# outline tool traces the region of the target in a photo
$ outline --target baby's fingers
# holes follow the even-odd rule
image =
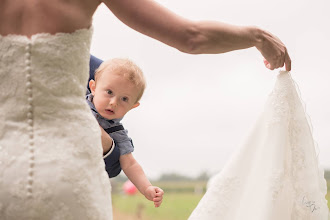
[[[155,188],[157,198],[158,197],[159,197],[163,195],[164,193],[164,191],[163,190],[159,188]]]
[[[155,207],[159,207],[161,205],[162,201],[162,197],[155,197],[153,200]]]

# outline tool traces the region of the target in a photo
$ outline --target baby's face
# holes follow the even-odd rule
[[[135,85],[126,79],[122,76],[114,73],[104,72],[99,76],[96,85],[94,81],[90,81],[90,86],[93,96],[93,103],[96,109],[101,116],[107,119],[111,119],[122,118],[127,112],[133,108],[137,107],[140,103],[136,102],[139,90]]]

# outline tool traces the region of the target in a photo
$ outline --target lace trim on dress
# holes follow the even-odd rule
[[[289,139],[289,144],[291,152],[291,158],[287,158],[286,163],[286,168],[282,174],[273,178],[274,184],[278,184],[278,188],[273,190],[273,194],[276,195],[281,187],[280,187],[284,180],[284,176],[292,180],[295,197],[295,203],[293,211],[293,216],[305,216],[315,212],[320,209],[323,204],[327,202],[325,198],[326,193],[324,174],[324,170],[319,166],[318,157],[315,153],[317,149],[317,145],[312,135],[312,127],[310,118],[306,112],[306,108],[302,101],[299,89],[289,73],[285,71],[281,71],[278,77],[282,84],[278,83],[271,95],[273,99],[273,105],[277,114],[270,123],[275,123],[284,118],[287,120]],[[309,174],[305,174],[306,169],[311,169],[307,166],[314,167],[314,172],[317,176],[318,188],[313,189],[305,189],[305,182],[308,181]],[[318,192],[321,194],[310,196],[311,190],[314,192]],[[304,136],[308,136],[308,138],[312,140],[312,144],[308,142],[308,139],[304,139]],[[314,148],[308,154],[310,145]],[[300,219],[305,219],[305,217]]]
[[[93,32],[94,28],[93,26],[89,26],[91,27],[78,29],[72,32],[58,32],[54,34],[48,33],[38,33],[34,34],[30,37],[24,36],[26,35],[13,34],[9,34],[4,36],[0,34],[0,40],[4,40],[8,39],[16,43],[20,42],[23,43],[31,42],[45,38],[48,38],[46,39],[47,41],[51,38],[56,38],[61,37],[61,38],[65,37],[69,37],[72,38],[74,34],[75,35],[85,34],[86,33]]]

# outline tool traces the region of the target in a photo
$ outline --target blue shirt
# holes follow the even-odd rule
[[[101,116],[97,111],[93,103],[92,104],[93,95],[89,93],[86,97],[87,102],[91,109],[94,116],[98,122],[101,127],[108,133],[115,143],[115,147],[112,153],[108,157],[104,158],[106,166],[106,170],[110,178],[118,175],[121,171],[120,163],[119,160],[119,156],[122,155],[133,152],[134,150],[134,146],[131,138],[128,137],[127,132],[124,128],[121,123],[120,124],[121,119],[117,119],[109,120]]]
[[[127,132],[128,134],[127,130],[125,130],[120,122],[122,118],[109,120],[101,116],[97,111],[93,103],[92,104],[93,95],[89,93],[86,97],[88,103],[91,109],[93,114],[97,120],[99,124],[110,136],[115,141],[116,147],[118,147],[120,151],[120,155],[122,155],[133,152],[134,151],[134,147],[132,141],[132,139],[128,137]],[[117,127],[118,129],[115,128]],[[114,128],[116,129],[111,129]]]
[[[95,107],[92,102],[92,94],[88,100],[88,94],[90,94],[90,89],[87,83],[87,90],[86,94],[87,101],[94,115],[102,128],[106,130],[114,141],[116,145],[111,154],[104,158],[105,163],[106,167],[105,167],[108,174],[110,178],[117,176],[121,172],[121,168],[119,160],[120,155],[134,151],[134,147],[131,139],[127,135],[127,131],[122,127],[121,131],[116,131],[112,132],[112,128],[117,128],[121,126],[120,119],[111,120],[107,120],[97,113]],[[99,59],[92,55],[90,57],[90,75],[89,80],[94,79],[95,71],[101,64],[103,61]]]

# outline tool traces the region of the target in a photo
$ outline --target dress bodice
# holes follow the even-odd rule
[[[58,33],[54,35],[46,33],[42,33],[34,35],[29,38],[17,35],[11,35],[3,37],[0,36],[0,49],[1,53],[0,70],[0,99],[2,100],[1,111],[6,114],[5,117],[10,120],[22,120],[26,116],[29,98],[33,99],[31,104],[35,112],[34,116],[42,117],[48,114],[56,114],[57,107],[61,105],[61,110],[76,108],[75,103],[69,102],[70,97],[78,96],[83,97],[88,76],[89,58],[89,52],[92,32],[92,28],[78,30],[73,33]]]
[[[102,156],[100,129],[85,100],[86,85],[88,78],[90,50],[92,28],[78,30],[72,33],[61,33],[53,34],[43,33],[34,35],[30,38],[16,35],[0,36],[0,97],[1,101],[0,110],[0,215],[2,219],[86,219],[105,220],[112,219],[110,186]]]

